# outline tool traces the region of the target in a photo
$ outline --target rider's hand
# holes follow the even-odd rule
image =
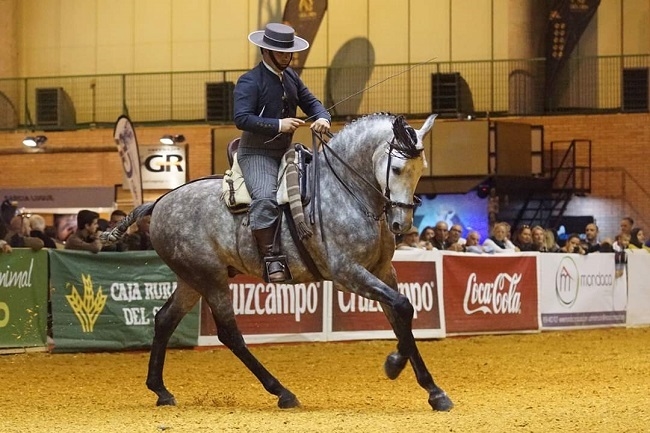
[[[294,118],[284,118],[280,120],[280,132],[285,133],[292,133],[300,126],[305,123],[302,119]]]
[[[330,128],[330,124],[327,120],[323,118],[319,118],[311,125],[311,129],[318,133],[325,133],[329,132]]]

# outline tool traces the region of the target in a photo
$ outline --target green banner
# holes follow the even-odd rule
[[[115,350],[149,348],[153,339],[155,314],[172,294],[177,285],[175,276],[154,251],[142,251],[94,254],[84,251],[55,250],[50,252],[51,287],[54,351]],[[196,307],[183,319],[172,336],[168,346],[194,346],[198,344],[199,306],[198,302]]]
[[[47,316],[47,282],[48,272],[46,251],[35,252],[30,249],[15,248],[11,254],[0,253],[0,348],[11,348],[45,346],[46,342]]]

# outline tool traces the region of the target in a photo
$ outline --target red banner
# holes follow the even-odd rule
[[[501,256],[470,256],[445,254],[443,258],[443,273],[444,303],[447,333],[488,333],[506,331],[517,331],[538,330],[537,258],[533,255]]]

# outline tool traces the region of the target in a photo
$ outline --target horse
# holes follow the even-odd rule
[[[414,208],[418,205],[414,191],[427,162],[424,154],[423,139],[433,126],[436,115],[429,116],[419,130],[408,125],[403,117],[384,112],[361,117],[346,125],[327,142],[323,141],[313,155],[314,177],[318,191],[311,199],[317,210],[311,213],[313,235],[302,241],[323,279],[332,281],[334,287],[379,302],[397,338],[397,349],[388,355],[384,363],[384,372],[391,379],[396,379],[409,361],[414,371],[418,384],[428,392],[428,402],[434,411],[449,411],[453,406],[452,400],[436,385],[419,352],[412,331],[413,307],[407,297],[398,292],[397,278],[392,263],[395,246],[395,234],[402,234],[412,226]],[[278,406],[283,409],[301,406],[298,398],[264,367],[249,350],[237,325],[228,282],[229,270],[260,277],[262,273],[262,261],[247,223],[246,214],[231,214],[221,198],[222,184],[220,179],[202,177],[165,194],[155,202],[137,206],[105,239],[117,240],[138,218],[151,214],[150,228],[151,240],[157,253],[178,277],[177,288],[156,315],[146,385],[158,398],[156,405],[176,405],[176,400],[163,383],[163,371],[166,349],[170,337],[181,320],[203,296],[211,310],[219,341],[231,350],[256,377],[267,391],[278,398]],[[316,277],[303,262],[284,220],[281,229],[281,241],[295,282],[315,282]]]

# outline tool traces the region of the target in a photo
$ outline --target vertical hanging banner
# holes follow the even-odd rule
[[[564,66],[568,58],[578,43],[588,24],[595,14],[601,0],[556,0],[550,12],[546,38],[546,80],[545,93],[547,101],[551,98],[556,82],[557,77]]]
[[[300,74],[304,65],[327,8],[327,0],[288,0],[286,4],[283,16],[283,22],[294,28],[296,35],[306,40],[310,44],[309,48],[301,52],[294,53],[290,66]]]
[[[126,115],[121,115],[116,122],[114,130],[114,137],[122,163],[123,170],[127,181],[127,185],[131,192],[133,199],[133,205],[137,206],[143,203],[143,192],[141,166],[137,140],[133,126],[130,120]]]
[[[52,307],[52,327],[54,342],[54,352],[138,349],[149,348],[153,339],[155,315],[177,288],[177,278],[154,251],[141,251],[91,254],[86,251],[50,250],[51,299]],[[198,302],[193,310],[184,317],[170,339],[170,346],[195,346],[198,340],[199,306]]]
[[[30,249],[17,248],[10,254],[0,254],[0,348],[19,348],[45,346],[46,341],[47,313],[48,273],[47,264],[47,252],[43,250],[35,252]]]

